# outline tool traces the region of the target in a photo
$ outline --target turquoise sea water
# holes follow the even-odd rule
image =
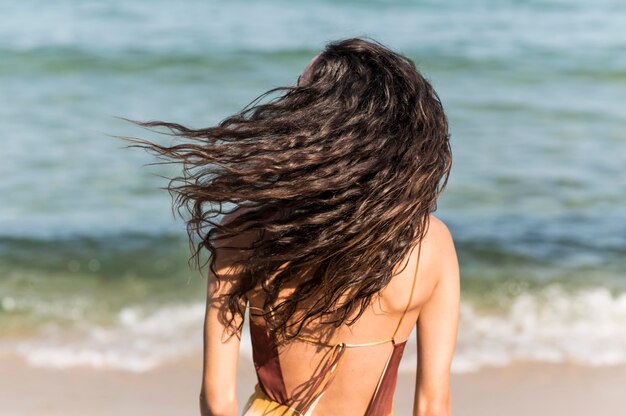
[[[142,166],[153,161],[147,154],[129,150],[108,135],[150,135],[115,118],[162,119],[199,127],[216,123],[271,87],[293,84],[305,65],[327,41],[352,36],[370,36],[412,57],[438,90],[450,119],[454,157],[453,173],[437,212],[455,236],[463,275],[463,304],[455,371],[466,371],[488,364],[504,365],[514,360],[571,361],[592,365],[626,363],[626,105],[625,3],[618,1],[425,1],[275,1],[259,2],[67,1],[53,3],[0,1],[0,317],[0,354],[18,353],[35,365],[113,367],[141,371],[200,347],[204,282],[187,267],[184,224],[172,217],[164,180],[154,174],[172,174],[172,168]]]

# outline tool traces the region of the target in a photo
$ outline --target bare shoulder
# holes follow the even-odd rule
[[[453,241],[451,233],[447,225],[442,220],[431,214],[429,220],[429,226],[424,240],[424,244],[430,246],[431,249],[439,253],[443,254],[443,252],[453,249]]]
[[[422,255],[426,272],[433,283],[432,287],[433,289],[443,283],[451,286],[458,285],[459,275],[459,269],[458,260],[451,232],[447,225],[440,219],[431,214],[429,227],[423,242]]]
[[[453,279],[458,278],[458,262],[453,240],[451,233],[448,227],[442,220],[431,214],[429,220],[429,226],[422,243],[420,267],[423,270],[425,279],[430,280],[432,289],[443,279]]]
[[[222,217],[212,242],[215,257],[214,264],[216,269],[220,271],[220,276],[232,274],[237,269],[237,265],[244,260],[248,249],[259,235],[258,230],[251,229],[241,232],[236,233],[229,229],[229,226],[233,226],[251,208],[241,207],[226,214]]]
[[[407,262],[398,264],[400,278],[394,281],[398,282],[385,289],[385,293],[390,293],[389,299],[404,299],[403,295],[411,285],[414,272],[418,283],[415,287],[415,293],[411,304],[413,308],[419,309],[429,300],[441,280],[454,274],[454,269],[457,261],[451,234],[446,224],[434,215],[430,215],[427,229],[419,247],[413,247],[409,253]],[[404,308],[404,302],[398,302],[398,308]]]
[[[221,225],[227,225],[233,223],[233,222],[252,210],[252,208],[239,206],[237,207],[231,211],[223,215],[220,222]]]
[[[234,224],[241,225],[243,224],[238,224],[243,216],[252,210],[252,208],[244,207],[237,207],[237,208],[223,215],[223,216],[219,222],[218,235],[220,235],[231,226],[236,225]],[[244,246],[248,244],[250,239],[259,233],[254,230],[248,230],[248,231],[234,235],[230,235],[225,238],[222,236],[223,239],[229,243],[243,243]]]

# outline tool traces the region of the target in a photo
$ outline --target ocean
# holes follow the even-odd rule
[[[625,3],[618,1],[386,1],[150,1],[133,0],[38,2],[26,0],[18,2],[0,1],[0,356],[17,354],[36,366],[66,368],[76,366],[144,371],[201,349],[205,280],[187,266],[188,248],[183,222],[172,215],[164,176],[175,174],[175,166],[145,166],[155,159],[111,137],[117,135],[159,138],[118,118],[174,121],[194,127],[209,126],[241,109],[258,95],[276,86],[293,84],[310,59],[330,40],[367,35],[411,57],[439,92],[449,118],[454,159],[449,185],[439,202],[436,215],[447,223],[456,241],[462,273],[461,323],[453,371],[462,372],[520,361],[569,362],[592,366],[626,363],[626,69]],[[415,347],[408,347],[402,371],[413,370]],[[241,353],[251,354],[246,336]]]

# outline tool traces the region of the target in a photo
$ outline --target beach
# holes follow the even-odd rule
[[[552,2],[490,1],[486,0],[437,2],[320,0],[313,2],[264,1],[178,2],[131,0],[43,2],[26,0],[0,5],[4,18],[0,30],[0,333],[0,415],[196,415],[207,272],[191,270],[184,218],[173,216],[166,178],[181,174],[181,166],[151,165],[157,159],[113,137],[133,136],[171,145],[169,136],[139,128],[118,118],[170,121],[194,128],[210,127],[240,110],[266,90],[293,86],[308,62],[330,41],[355,36],[370,37],[409,57],[436,89],[448,117],[453,159],[450,179],[434,214],[449,226],[457,250],[461,273],[461,310],[452,382],[455,416],[626,415],[626,179],[626,118],[625,3],[613,0]],[[396,400],[398,416],[409,414],[416,343],[412,339],[405,350]],[[240,399],[242,405],[254,383],[248,337],[242,344]]]
[[[108,415],[125,416],[148,415],[154,416],[191,415],[199,414],[197,400],[201,375],[201,363],[198,355],[169,363],[147,372],[135,373],[117,370],[97,371],[87,368],[77,368],[68,370],[33,368],[15,358],[3,357],[0,361],[0,399],[3,414],[15,416],[103,416]],[[512,366],[486,368],[470,373],[452,375],[453,416],[551,416],[555,415],[584,416],[592,415],[621,416],[626,406],[626,366],[593,368],[577,365],[537,363],[519,363]],[[413,401],[414,378],[404,371],[399,377],[395,400],[395,409],[398,416],[410,415]],[[256,381],[251,361],[243,358],[238,375],[238,403],[241,410]]]

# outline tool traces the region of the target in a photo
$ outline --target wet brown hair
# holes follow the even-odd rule
[[[246,293],[261,289],[265,299],[265,310],[272,313],[270,329],[273,336],[290,338],[315,319],[338,326],[356,321],[375,295],[390,282],[394,268],[424,236],[438,196],[447,182],[451,161],[447,121],[441,102],[430,83],[418,72],[412,60],[373,40],[353,38],[329,43],[312,65],[305,85],[274,88],[253,101],[240,112],[225,119],[215,126],[201,129],[191,129],[179,124],[159,121],[136,122],[145,127],[164,127],[183,141],[168,147],[137,139],[133,145],[148,149],[170,162],[183,164],[183,175],[172,179],[167,188],[173,194],[175,207],[187,214],[187,228],[193,249],[192,259],[198,259],[204,248],[212,254],[207,262],[212,273],[220,242],[244,233],[253,233],[258,237],[245,247],[238,247],[243,254],[236,289],[227,295],[229,329],[240,329],[234,318],[244,314]],[[226,224],[219,224],[219,216],[244,207]],[[279,293],[290,284],[297,289],[287,298],[279,298]]]

